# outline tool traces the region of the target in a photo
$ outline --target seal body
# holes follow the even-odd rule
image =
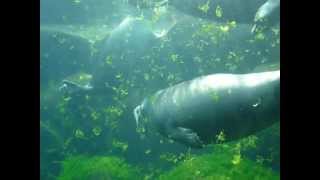
[[[280,0],[268,0],[261,6],[260,6],[255,16],[255,21],[261,21],[259,20],[269,17],[267,16],[272,16],[273,14],[278,15],[277,18],[279,19],[280,14],[279,10],[280,6]]]
[[[267,0],[264,4],[260,6],[255,15],[254,21],[254,25],[251,31],[253,32],[256,31],[260,31],[258,30],[265,27],[263,26],[272,26],[279,22],[280,20],[280,0]]]
[[[192,16],[217,22],[226,22],[235,21],[239,24],[250,24],[254,23],[252,30],[253,32],[258,31],[265,28],[264,26],[271,27],[280,21],[280,15],[279,10],[280,4],[280,0],[184,0],[182,5],[182,0],[160,0],[154,1],[134,0],[130,0],[129,3],[141,7],[149,8],[153,8],[161,6],[169,6],[173,7],[179,11]]]
[[[213,1],[203,0],[189,0],[183,1],[183,5],[180,5],[182,1],[178,0],[172,0],[169,4],[173,6],[179,10],[188,14],[198,17],[208,19],[215,21],[231,21],[233,20],[239,23],[251,23],[257,10],[266,0],[217,0]],[[221,13],[222,12],[221,16],[217,16],[217,12],[220,8]]]
[[[174,86],[159,91],[150,97],[146,98],[140,105],[135,108],[134,113],[137,124],[142,123],[142,119],[147,119],[146,122],[154,125],[161,134],[192,147],[201,147],[205,144],[216,142],[216,136],[223,132],[227,141],[234,140],[254,133],[273,124],[275,122],[279,120],[279,111],[280,71],[265,72],[246,74],[216,74],[199,77],[193,80],[183,82]]]

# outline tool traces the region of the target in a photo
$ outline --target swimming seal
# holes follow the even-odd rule
[[[216,140],[216,136],[222,132],[224,133],[227,141],[235,140],[250,135],[271,125],[275,122],[279,120],[279,114],[280,70],[274,71],[245,74],[215,74],[199,77],[156,92],[155,94],[143,100],[143,102],[134,109],[134,116],[138,127],[145,123],[152,124],[160,134],[187,145],[191,147],[199,148],[206,144],[214,143]]]
[[[259,28],[262,28],[258,26],[272,25],[279,21],[280,19],[280,0],[267,0],[263,5],[259,7],[258,11],[256,12],[254,20],[254,25],[251,31],[254,32],[258,31]]]
[[[184,1],[178,0],[158,0],[154,1],[136,0],[130,0],[129,3],[133,5],[136,5],[143,8],[153,8],[159,6],[169,6],[173,7],[179,11],[183,12],[183,13],[191,15],[195,17],[206,19],[213,21],[221,22],[236,21],[238,24],[241,23],[247,24],[252,22],[256,13],[260,6],[264,4],[268,0],[182,0]]]
[[[128,66],[132,69],[142,68],[139,64],[144,56],[151,53],[153,48],[161,42],[159,38],[162,38],[175,26],[176,22],[172,18],[168,12],[164,11],[158,16],[159,20],[153,23],[153,22],[145,18],[130,16],[126,16],[117,27],[112,30],[107,38],[102,41],[97,48],[97,54],[91,59],[89,64],[90,68],[89,73],[92,78],[86,84],[71,80],[63,79],[62,84],[59,88],[60,91],[64,91],[65,93],[74,94],[87,91],[103,93],[105,94],[107,90],[110,90],[112,86],[118,85],[118,81],[114,76],[120,72],[128,72]]]
[[[170,6],[183,13],[196,17],[216,22],[220,22],[227,23],[225,22],[235,21],[239,24],[253,24],[251,32],[258,32],[267,28],[273,27],[274,25],[280,21],[280,0],[184,0],[182,5],[182,0],[158,0],[154,1],[136,0],[130,0],[129,3],[140,7],[151,8],[155,8],[163,6]]]

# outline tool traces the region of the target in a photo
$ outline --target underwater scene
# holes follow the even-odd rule
[[[280,0],[40,0],[40,180],[249,180],[280,180]]]

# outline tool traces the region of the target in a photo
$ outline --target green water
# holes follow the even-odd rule
[[[252,18],[232,19],[227,4],[216,7],[210,6],[211,1],[198,1],[193,8],[179,9],[174,7],[181,3],[190,8],[193,1],[176,0],[162,3],[158,0],[151,1],[109,0],[41,0],[40,35],[41,45],[40,78],[40,131],[41,135],[40,150],[40,174],[42,180],[63,179],[90,179],[94,180],[107,179],[204,179],[220,180],[261,179],[280,179],[280,128],[278,123],[262,131],[239,140],[228,142],[228,135],[217,135],[217,144],[213,144],[201,149],[193,149],[160,135],[154,128],[146,129],[147,133],[139,133],[132,111],[145,97],[149,97],[159,90],[204,75],[219,73],[251,73],[263,65],[280,63],[280,30],[278,24],[267,24],[259,32],[251,33],[253,22],[244,20]],[[64,79],[72,80],[82,87],[89,83],[94,87],[94,91],[82,91],[74,93],[62,93],[59,89]]]

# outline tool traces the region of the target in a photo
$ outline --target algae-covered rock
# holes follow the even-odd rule
[[[102,156],[96,156],[92,157],[84,156],[73,156],[63,161],[62,165],[63,169],[60,175],[57,179],[60,180],[117,180],[136,179],[140,179],[138,175],[138,169],[127,164],[126,164],[124,160],[116,157]]]
[[[161,180],[176,180],[180,179],[189,180],[194,179],[209,180],[276,180],[280,179],[279,175],[271,170],[260,165],[241,156],[241,154],[234,153],[233,149],[227,148],[218,148],[212,153],[190,158],[186,160],[180,164],[175,168],[167,173],[163,174],[158,178]]]

